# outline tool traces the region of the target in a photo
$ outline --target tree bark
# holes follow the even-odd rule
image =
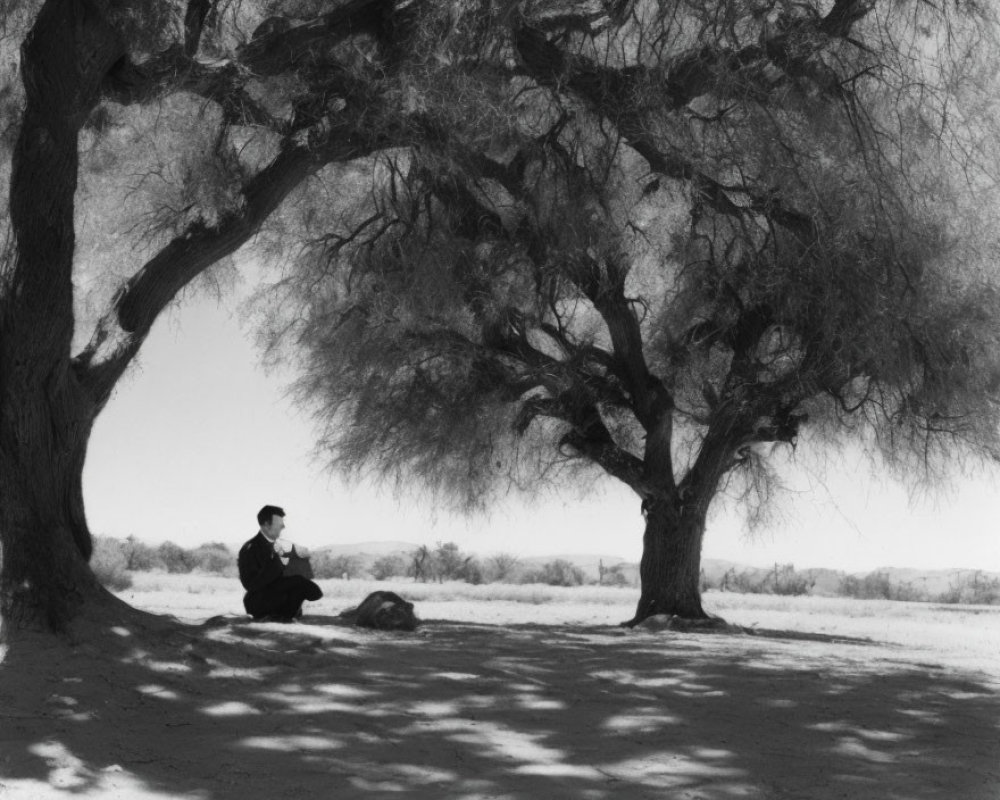
[[[102,77],[122,51],[121,44],[91,0],[44,3],[23,46],[21,69],[27,100],[12,158],[9,207],[15,245],[0,258],[0,564],[0,611],[8,624],[39,622],[54,630],[64,629],[75,609],[87,598],[108,597],[86,565],[92,549],[83,509],[82,476],[86,447],[98,406],[78,382],[69,360],[73,329],[74,198],[77,179],[78,130],[96,102]]]
[[[664,614],[691,620],[709,619],[702,606],[700,588],[701,554],[708,510],[723,477],[733,465],[733,451],[747,428],[738,413],[726,408],[719,408],[714,415],[695,461],[681,482],[674,485],[670,455],[672,430],[666,414],[659,425],[647,433],[645,464],[656,485],[667,488],[648,497],[644,503],[647,512],[640,569],[641,593],[634,618],[624,624],[632,627],[650,616]]]
[[[109,597],[86,564],[91,553],[91,540],[85,519],[82,478],[86,449],[96,410],[67,367],[46,375],[27,368],[6,373],[0,398],[0,549],[0,612],[6,621],[16,627],[40,624],[51,630],[62,631],[82,603]]]
[[[705,619],[709,617],[702,608],[699,582],[702,544],[705,528],[705,514],[701,503],[677,506],[666,497],[653,503],[648,509],[640,568],[641,592],[634,618],[624,624],[631,627],[651,616],[662,614],[689,619]]]

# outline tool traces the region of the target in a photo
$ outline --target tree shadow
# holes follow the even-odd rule
[[[903,664],[875,643],[778,632],[751,635],[629,631],[605,626],[489,625],[430,620],[415,634],[360,631],[333,617],[313,617],[306,625],[252,624],[220,617],[203,626],[109,624],[76,643],[30,635],[15,640],[0,667],[0,782],[32,799],[48,786],[53,792],[189,795],[209,800],[312,796],[524,797],[638,797],[953,798],[995,800],[1000,788],[1000,698],[993,678]]]

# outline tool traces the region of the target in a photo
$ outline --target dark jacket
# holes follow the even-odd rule
[[[261,533],[259,533],[243,545],[238,556],[238,567],[240,580],[244,588],[249,592],[257,591],[283,576],[283,565],[271,542]]]

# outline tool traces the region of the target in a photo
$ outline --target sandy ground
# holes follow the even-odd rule
[[[766,798],[999,800],[1000,796],[1000,655],[956,653],[954,647],[907,646],[835,633],[761,629],[715,633],[620,629],[609,622],[621,609],[570,609],[564,605],[418,603],[425,625],[415,634],[391,634],[344,627],[327,605],[300,624],[251,623],[233,614],[197,624],[130,615],[112,623],[81,623],[73,641],[23,633],[6,648],[0,668],[0,796],[1,800],[202,798],[215,799],[397,797],[442,798]],[[995,628],[999,614],[983,612],[982,619]],[[979,617],[962,615],[971,635]]]

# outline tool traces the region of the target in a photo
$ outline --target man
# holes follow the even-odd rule
[[[285,510],[276,506],[266,505],[257,513],[259,532],[241,548],[238,558],[239,577],[246,592],[243,600],[246,611],[255,619],[267,619],[275,621],[290,622],[302,615],[302,605],[305,600],[316,601],[322,597],[320,586],[300,575],[285,575],[282,555],[286,548],[279,541],[284,525]]]

